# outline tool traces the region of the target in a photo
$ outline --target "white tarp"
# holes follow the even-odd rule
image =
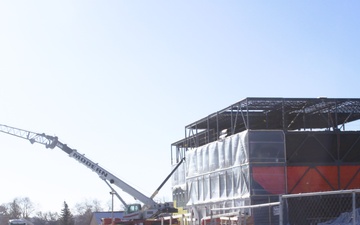
[[[224,202],[232,201],[232,205],[239,204],[233,202],[237,199],[243,199],[249,196],[249,189],[248,185],[249,175],[248,155],[247,136],[247,130],[229,137],[222,141],[213,142],[203,146],[190,150],[186,152],[186,164],[185,178],[189,201],[187,205],[192,205],[218,202],[224,204],[228,204]]]

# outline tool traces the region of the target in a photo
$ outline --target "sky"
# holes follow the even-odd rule
[[[360,2],[356,0],[305,0],[301,1],[259,0],[252,1],[232,0],[167,1],[163,0],[143,1],[110,0],[106,1],[84,0],[31,0],[0,0],[0,124],[59,137],[60,141],[81,153],[149,197],[171,171],[171,144],[185,137],[185,126],[247,97],[300,97],[359,98],[360,67]],[[1,175],[0,204],[7,203],[18,197],[29,197],[36,207],[36,211],[60,212],[65,200],[71,209],[78,203],[95,199],[103,203],[103,207],[107,210],[111,201],[110,188],[93,172],[57,148],[52,150],[36,144],[32,145],[26,140],[0,133]],[[154,199],[160,201],[171,201],[171,182],[168,182]],[[116,189],[127,203],[135,202],[132,197]],[[115,199],[115,209],[121,209],[121,203]]]

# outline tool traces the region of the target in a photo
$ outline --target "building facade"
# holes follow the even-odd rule
[[[172,165],[174,166],[185,156],[185,161],[177,170],[172,179],[173,200],[179,209],[192,214],[197,220],[216,213],[210,210],[216,208],[225,209],[215,212],[221,214],[232,213],[232,208],[278,201],[281,194],[303,193],[310,192],[360,188],[360,135],[358,121],[360,117],[360,99],[299,98],[247,98],[224,109],[211,114],[185,127],[185,138],[172,144]],[[274,216],[269,212],[261,212],[261,210],[251,210],[256,225],[256,214],[262,214],[267,213],[269,217]]]

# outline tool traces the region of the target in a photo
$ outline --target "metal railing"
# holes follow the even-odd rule
[[[236,207],[222,208],[215,208],[211,209],[212,212],[223,211],[232,211],[232,212],[220,214],[213,214],[209,216],[202,218],[201,223],[203,225],[252,225],[256,225],[279,224],[279,206],[280,202],[271,202],[269,203],[265,203],[261,204],[240,206]]]
[[[211,208],[211,215],[205,217],[200,220],[200,225],[278,225],[354,225],[360,225],[360,189],[354,189],[352,190],[345,190],[307,193],[280,195],[279,202],[274,202],[252,205],[224,208]],[[219,211],[223,213],[218,214]]]

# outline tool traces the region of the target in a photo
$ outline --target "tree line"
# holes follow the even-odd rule
[[[98,211],[103,211],[100,202],[96,200],[89,200],[81,203],[77,203],[72,211],[66,202],[66,201],[63,202],[63,206],[60,213],[47,211],[49,212],[36,211],[34,203],[27,197],[20,198],[15,198],[12,202],[0,204],[0,225],[8,225],[8,221],[11,219],[17,219],[22,218],[26,219],[30,221],[35,225],[89,225],[92,217],[92,213]]]

